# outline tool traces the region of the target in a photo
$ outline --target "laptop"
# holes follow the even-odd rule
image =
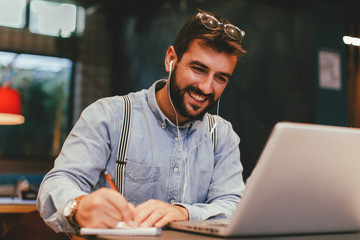
[[[246,183],[246,189],[233,215],[230,220],[211,220],[175,222],[168,224],[170,228],[202,233],[219,236],[248,236],[281,235],[312,234],[323,233],[356,232],[360,230],[360,130],[351,128],[299,123],[282,122],[275,125],[259,159],[251,175]]]

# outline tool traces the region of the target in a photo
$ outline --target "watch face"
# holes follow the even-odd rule
[[[72,206],[73,204],[71,200],[65,207],[63,211],[64,216],[66,217],[70,216],[70,215],[72,211]]]

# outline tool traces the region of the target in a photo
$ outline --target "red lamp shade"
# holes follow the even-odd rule
[[[25,119],[22,115],[21,106],[21,102],[19,92],[16,90],[6,86],[2,86],[4,87],[0,87],[0,125],[16,125],[24,123]]]

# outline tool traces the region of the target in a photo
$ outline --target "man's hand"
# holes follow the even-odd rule
[[[137,206],[136,209],[135,222],[141,227],[149,227],[153,226],[158,227],[162,227],[166,225],[171,222],[175,221],[188,220],[189,216],[187,209],[181,206],[176,205],[172,205],[168,203],[159,200],[155,200],[151,199]]]
[[[135,214],[135,209],[134,205],[130,203],[118,192],[114,190],[107,188],[102,188],[86,196],[81,200],[75,217],[77,221],[82,227],[103,228],[114,228],[119,221],[123,221],[129,225],[134,218]]]

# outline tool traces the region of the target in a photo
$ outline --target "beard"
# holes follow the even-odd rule
[[[214,98],[214,94],[205,94],[199,89],[193,86],[189,86],[183,89],[180,89],[179,85],[177,85],[176,73],[176,68],[177,66],[175,65],[173,72],[170,77],[170,94],[171,100],[175,108],[180,114],[182,116],[192,120],[198,120],[202,119],[205,114],[216,102]],[[208,105],[197,113],[193,114],[187,109],[185,101],[185,95],[188,90],[195,92],[197,94],[205,96],[209,99],[206,100],[209,101]],[[188,107],[190,107],[195,111],[199,111],[200,107],[195,105],[191,105]]]

